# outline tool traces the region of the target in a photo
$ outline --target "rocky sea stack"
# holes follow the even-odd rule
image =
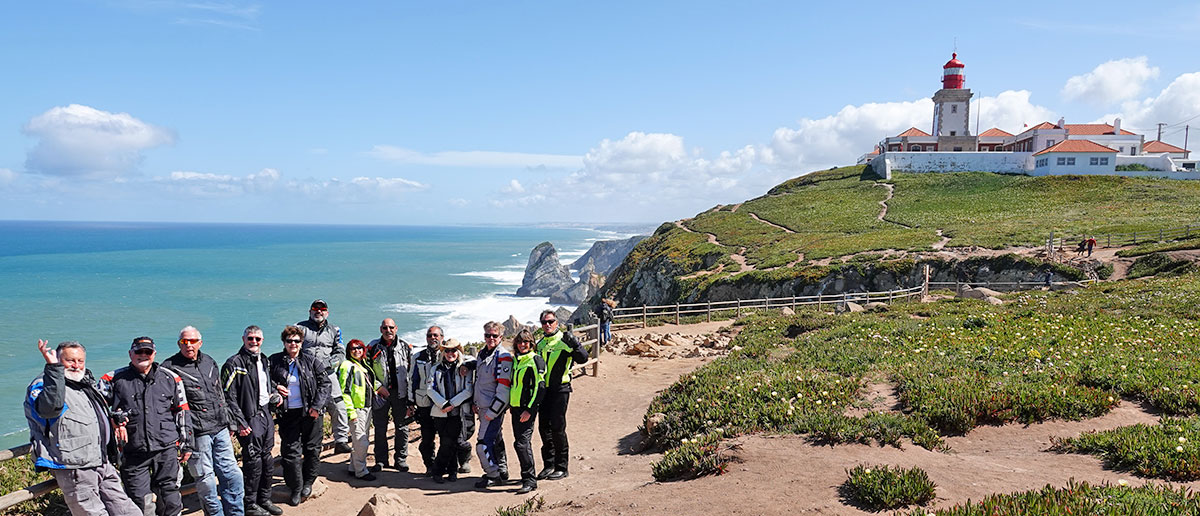
[[[547,297],[557,293],[571,286],[573,282],[568,268],[560,263],[556,249],[550,242],[542,242],[531,251],[526,270],[522,280],[522,284],[515,294],[524,297]]]

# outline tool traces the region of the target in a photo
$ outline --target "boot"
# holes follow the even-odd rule
[[[525,480],[522,485],[520,489],[516,491],[516,494],[520,495],[529,493],[537,489],[537,484],[536,480]]]

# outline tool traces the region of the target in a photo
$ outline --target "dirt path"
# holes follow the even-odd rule
[[[939,242],[932,244],[931,247],[932,249],[940,251],[940,250],[944,249],[945,245],[952,239],[943,235],[943,231],[940,229],[936,230],[936,235],[940,237]]]
[[[786,233],[795,233],[794,231],[785,227],[762,219],[751,211],[750,215],[753,219],[757,221],[775,228],[780,230]]]

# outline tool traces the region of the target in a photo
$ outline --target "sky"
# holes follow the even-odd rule
[[[753,198],[792,176],[852,163],[884,137],[914,126],[929,131],[943,64],[958,51],[982,130],[994,126],[1014,133],[1042,121],[1113,122],[1154,139],[1163,122],[1163,140],[1182,147],[1185,126],[1200,127],[1200,3],[1154,2],[1131,7],[1127,2],[1049,2],[1032,9],[1004,9],[993,3],[948,2],[914,9],[892,2],[697,1],[520,2],[63,0],[54,2],[8,2],[0,10],[0,220],[44,220],[400,224],[654,223],[688,217],[714,206]],[[1189,149],[1200,136],[1189,129]]]

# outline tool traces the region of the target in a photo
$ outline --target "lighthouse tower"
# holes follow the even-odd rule
[[[972,94],[970,90],[965,88],[964,64],[956,58],[958,54],[954,53],[951,60],[943,66],[942,88],[931,97],[934,103],[933,136],[938,137],[938,151],[975,151],[977,147],[977,139],[969,133],[969,111]]]

